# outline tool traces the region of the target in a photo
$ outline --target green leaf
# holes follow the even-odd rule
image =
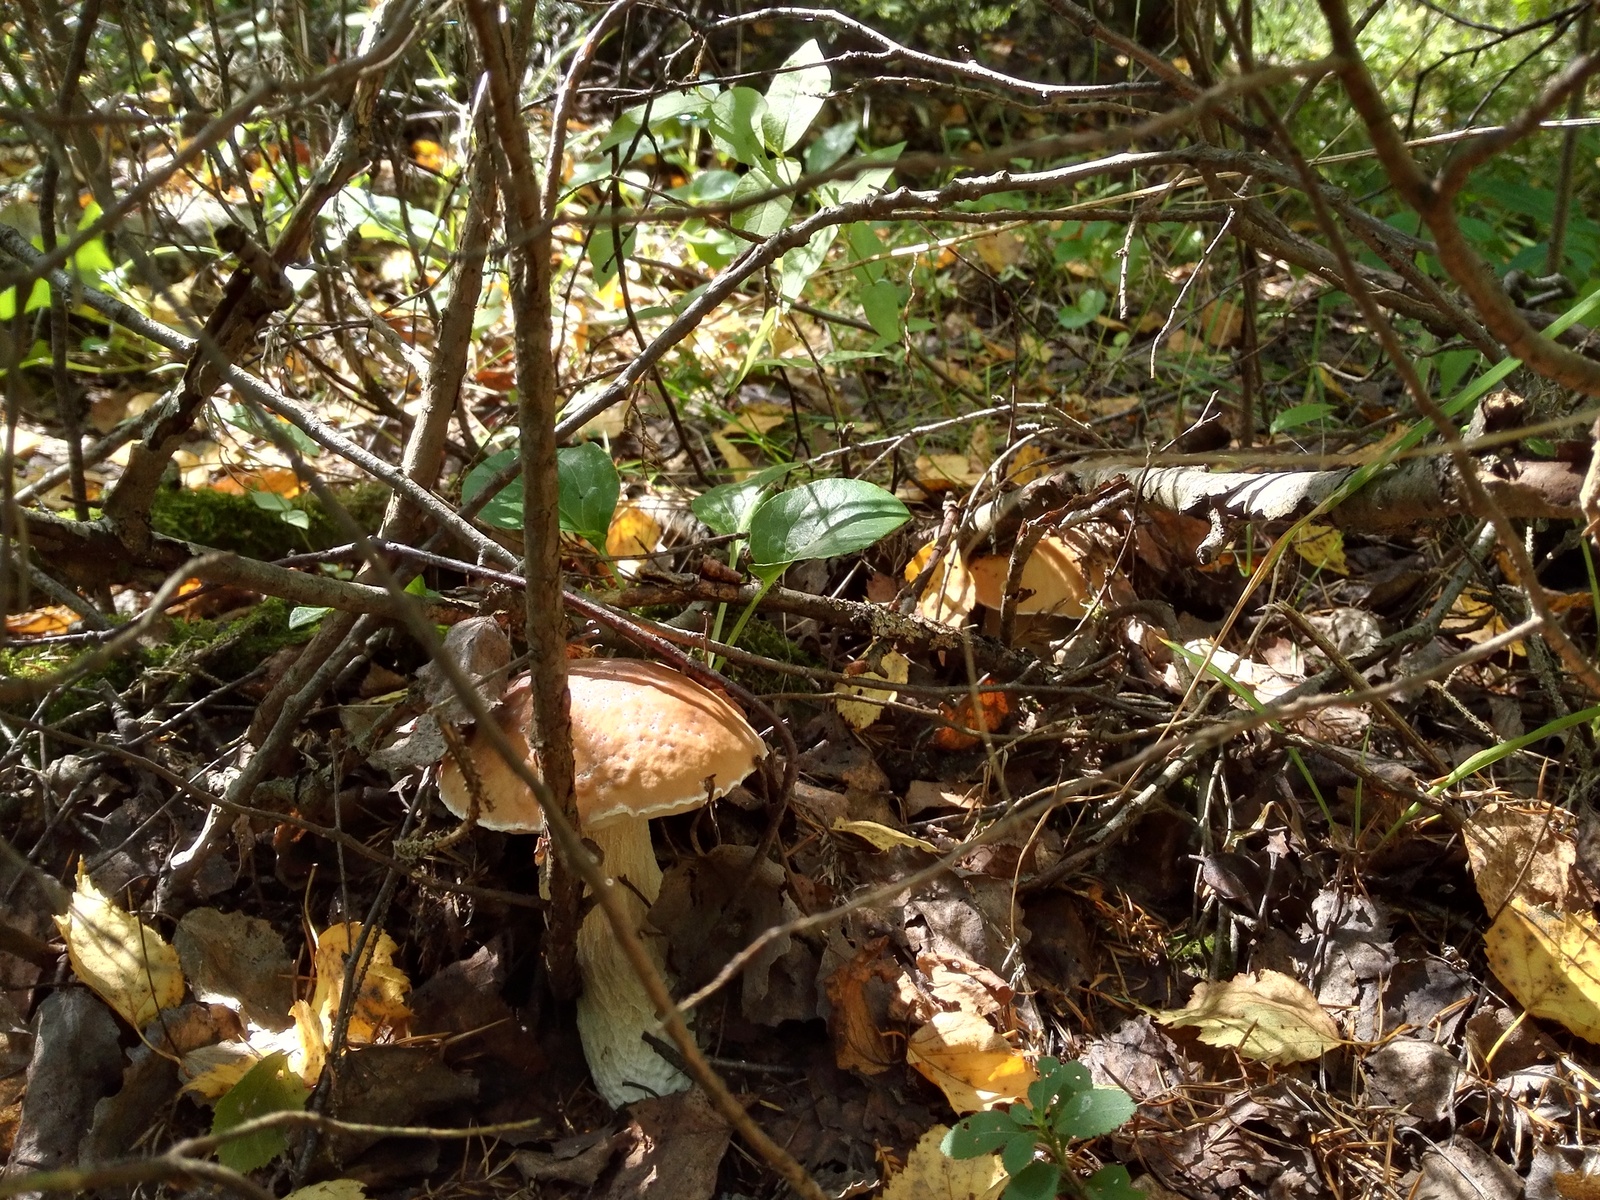
[[[1055,1164],[1044,1162],[1033,1162],[1012,1176],[1002,1196],[1002,1200],[1055,1200],[1060,1180],[1060,1170]]]
[[[788,251],[781,260],[779,291],[785,301],[792,303],[800,298],[806,284],[821,265],[837,234],[837,226],[830,226],[816,231],[804,246]]]
[[[695,516],[719,536],[747,532],[751,515],[774,481],[794,469],[796,464],[780,463],[766,468],[742,480],[714,487],[691,502],[691,509]]]
[[[217,1102],[211,1131],[213,1135],[225,1133],[250,1120],[277,1112],[303,1110],[310,1092],[289,1066],[286,1053],[278,1052],[262,1058]],[[217,1159],[224,1166],[241,1173],[247,1173],[268,1164],[288,1147],[283,1129],[270,1129],[225,1142],[216,1148]]]
[[[1021,1172],[1034,1161],[1037,1145],[1037,1137],[1031,1129],[1013,1135],[1001,1150],[1001,1162],[1008,1174],[1015,1176]]]
[[[520,530],[522,526],[523,491],[520,478],[515,478],[489,501],[480,512],[479,519],[486,524],[499,528]],[[501,470],[517,459],[519,451],[516,446],[493,454],[469,471],[463,480],[462,489],[463,505],[472,502]]]
[[[1336,411],[1335,406],[1320,402],[1312,402],[1291,407],[1278,414],[1271,423],[1269,432],[1276,434],[1314,423],[1321,420]]]
[[[1102,1167],[1083,1182],[1086,1200],[1146,1200],[1146,1193],[1133,1186],[1128,1172],[1124,1166],[1114,1164]]]
[[[708,128],[719,152],[751,166],[764,162],[767,158],[760,132],[767,105],[766,99],[752,89],[745,87],[735,87],[722,92],[711,104],[708,115]]]
[[[578,446],[558,449],[559,512],[561,528],[582,537],[603,553],[608,529],[620,495],[620,479],[608,453],[596,443],[587,442]]]
[[[953,1159],[969,1159],[996,1152],[1016,1135],[1017,1130],[1005,1112],[989,1111],[973,1114],[965,1118],[947,1132],[941,1142],[941,1152]]]
[[[865,222],[854,222],[845,227],[845,235],[853,257],[858,262],[853,271],[863,284],[871,284],[884,278],[886,267],[882,259],[886,247],[871,225]]]
[[[831,88],[831,75],[816,39],[810,39],[794,52],[775,76],[766,94],[766,109],[761,118],[761,132],[766,145],[776,153],[785,152],[798,142],[823,108]]]
[[[1116,1129],[1126,1122],[1136,1110],[1136,1104],[1126,1092],[1115,1088],[1097,1088],[1076,1094],[1064,1101],[1055,1117],[1055,1129],[1060,1136],[1078,1139],[1086,1139],[1100,1136]]]
[[[629,147],[645,122],[653,130],[660,130],[683,118],[707,116],[714,94],[712,89],[703,85],[685,91],[657,97],[645,104],[631,107],[619,116],[606,136],[597,147],[597,151],[602,153],[616,146]]]
[[[752,203],[753,198],[793,184],[799,175],[798,163],[789,159],[780,159],[754,169],[742,176],[730,195],[729,201],[734,208],[729,220],[735,228],[765,239],[781,231],[787,222],[794,203],[793,195],[782,195],[757,203]]]
[[[893,174],[892,166],[861,169],[851,176],[829,181],[818,186],[817,194],[826,205],[834,206],[865,199],[880,192]],[[873,150],[853,160],[852,166],[873,162],[893,163],[906,145],[902,142]]]
[[[297,631],[314,626],[320,622],[323,617],[334,610],[330,607],[318,606],[296,606],[291,611],[287,620],[287,626],[290,631]]]
[[[829,478],[815,481],[761,501],[750,520],[750,549],[754,573],[764,580],[775,579],[787,566],[798,561],[831,557],[857,551],[873,544],[910,519],[910,513],[899,499],[881,487],[860,479]]]
[[[1058,324],[1063,328],[1069,330],[1081,328],[1089,324],[1104,310],[1107,300],[1106,294],[1098,289],[1088,288],[1081,294],[1075,306],[1065,306],[1058,310],[1057,317]]]
[[[559,515],[561,528],[584,538],[601,550],[620,494],[620,480],[608,454],[601,446],[591,442],[558,450]],[[523,525],[524,492],[521,477],[514,477],[481,511],[478,519],[498,528],[520,530]],[[473,501],[503,468],[517,459],[519,448],[512,447],[490,456],[467,473],[462,486],[463,504]]]
[[[862,289],[860,298],[864,314],[883,343],[900,341],[902,334],[901,307],[906,294],[900,286],[887,279],[881,278]]]
[[[1041,1060],[1040,1070],[1050,1076],[1055,1084],[1058,1093],[1073,1093],[1087,1091],[1093,1086],[1091,1073],[1081,1063],[1075,1060],[1062,1061],[1051,1059]],[[1047,1068],[1045,1062],[1053,1064]]]
[[[612,227],[601,225],[593,229],[588,243],[587,254],[594,271],[594,287],[603,287],[615,277],[622,261],[633,254],[637,231],[631,228],[624,234],[621,254],[617,252]]]
[[[803,157],[806,173],[813,174],[823,171],[837,163],[854,146],[859,130],[859,122],[853,118],[825,128],[807,148]]]

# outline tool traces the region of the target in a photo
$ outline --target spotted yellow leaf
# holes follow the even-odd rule
[[[1334,527],[1312,523],[1306,525],[1295,535],[1292,547],[1301,558],[1313,567],[1343,575],[1349,575],[1349,569],[1345,558],[1342,532]]]

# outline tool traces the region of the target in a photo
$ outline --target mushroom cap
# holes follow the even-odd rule
[[[1047,535],[1039,541],[1023,566],[1019,588],[1034,594],[1019,598],[1016,610],[1019,614],[1045,614],[1081,618],[1087,614],[1090,600],[1097,590],[1079,562],[1084,556],[1082,549],[1055,535]],[[1002,608],[1009,560],[1005,555],[976,558],[970,565],[978,602],[992,609]]]
[[[580,825],[591,830],[625,818],[650,818],[688,811],[727,793],[753,770],[766,748],[760,737],[731,703],[678,672],[650,661],[589,659],[568,664],[576,797]],[[467,743],[484,788],[477,822],[488,829],[523,832],[542,830],[545,819],[532,793],[476,732]],[[495,716],[517,749],[530,756],[526,735],[531,723],[532,696],[529,678],[523,675],[511,683]],[[464,817],[471,797],[455,761],[447,755],[441,770],[440,795],[451,812]]]
[[[476,824],[492,831],[524,833],[541,831],[545,825],[544,814],[532,791],[493,748],[479,730],[475,730],[464,739],[467,755],[482,785]],[[492,715],[514,748],[528,762],[533,758],[526,735],[531,723],[531,684],[528,676],[521,676],[512,682]],[[451,813],[465,819],[471,804],[471,793],[455,756],[447,752],[441,763],[439,782],[440,799]]]

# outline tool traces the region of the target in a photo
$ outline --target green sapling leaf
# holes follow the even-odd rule
[[[1133,1186],[1128,1171],[1121,1165],[1113,1164],[1101,1168],[1084,1181],[1084,1194],[1088,1200],[1144,1200],[1147,1194]]]
[[[582,537],[603,552],[607,534],[620,494],[620,479],[608,453],[596,443],[587,442],[578,446],[558,448],[559,512],[561,528]]]
[[[1076,1139],[1088,1139],[1111,1132],[1127,1121],[1136,1110],[1136,1105],[1128,1094],[1117,1088],[1095,1088],[1072,1096],[1064,1101],[1055,1118],[1055,1129],[1060,1136]]]
[[[1001,1150],[1001,1162],[1008,1174],[1015,1176],[1034,1161],[1037,1148],[1037,1138],[1031,1129],[1013,1135]]]
[[[831,89],[831,74],[816,40],[812,38],[796,50],[774,77],[766,95],[766,109],[761,118],[762,139],[774,153],[783,153],[798,143],[824,106]]]
[[[767,156],[760,134],[762,120],[767,108],[767,100],[751,88],[736,87],[719,94],[709,108],[708,127],[717,149],[724,154],[750,166],[765,162]]]
[[[954,1159],[969,1159],[996,1152],[1016,1135],[1016,1129],[1005,1112],[989,1111],[974,1114],[965,1118],[947,1132],[941,1142],[941,1152]]]
[[[1002,1196],[1002,1200],[1054,1200],[1058,1193],[1062,1171],[1054,1164],[1038,1161],[1030,1164],[1012,1176]]]

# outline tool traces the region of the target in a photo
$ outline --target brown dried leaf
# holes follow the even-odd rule
[[[1592,907],[1595,899],[1592,889],[1577,868],[1577,848],[1570,814],[1553,806],[1531,802],[1514,804],[1494,802],[1485,805],[1468,820],[1462,832],[1475,882],[1488,913],[1495,916],[1513,895],[1528,905],[1545,905],[1560,911],[1579,911]]]

